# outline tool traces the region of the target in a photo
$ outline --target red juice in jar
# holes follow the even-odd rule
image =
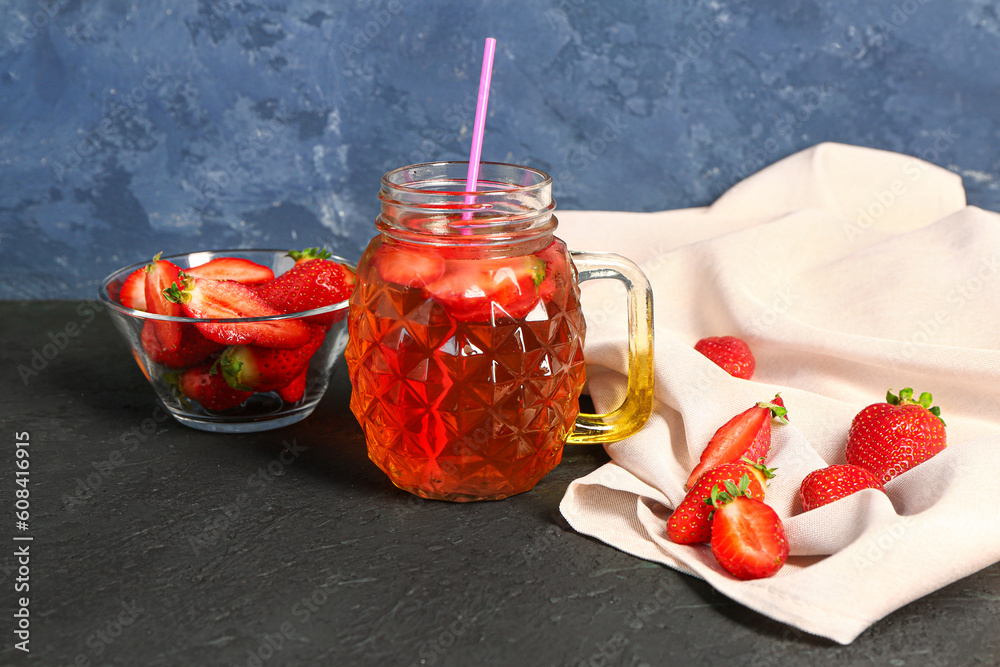
[[[422,497],[458,501],[498,499],[530,489],[560,461],[564,442],[599,444],[624,439],[643,427],[653,407],[652,292],[643,272],[629,259],[608,253],[572,252],[557,238],[551,177],[531,167],[482,162],[476,192],[465,192],[468,163],[441,162],[408,166],[388,172],[382,179],[377,235],[360,258],[348,318],[349,341],[345,354],[352,385],[351,407],[365,433],[369,456],[397,486]],[[629,331],[627,392],[621,405],[605,414],[579,414],[578,399],[585,380],[583,352],[585,325],[579,299],[579,282],[594,279],[616,279],[625,286]]]
[[[583,340],[585,329],[574,272],[564,243],[550,234],[539,237],[532,253],[508,248],[490,253],[473,245],[421,246],[379,237],[372,242],[361,261],[364,271],[352,300],[351,336],[347,357],[354,385],[351,406],[365,430],[370,457],[399,487],[423,497],[457,500],[500,498],[529,489],[560,462],[564,442],[573,429],[584,379]]]

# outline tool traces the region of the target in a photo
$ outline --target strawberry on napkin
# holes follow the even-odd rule
[[[733,187],[710,207],[654,213],[561,211],[559,233],[573,249],[613,251],[630,257],[646,271],[655,292],[656,406],[647,427],[631,438],[607,447],[613,461],[569,486],[560,509],[572,527],[622,550],[702,578],[729,597],[768,616],[814,634],[847,644],[872,624],[907,603],[1000,560],[1000,526],[989,503],[981,500],[983,480],[1000,478],[1000,215],[967,205],[959,176],[909,156],[853,146],[822,144],[778,162]],[[686,496],[685,484],[715,431],[735,415],[779,393],[791,417],[786,425],[774,426],[767,467],[776,469],[765,499],[782,521],[790,552],[786,564],[771,577],[742,582],[721,567],[707,544],[678,544],[667,537],[667,519]],[[886,389],[930,391],[947,424],[947,448],[887,479],[849,479],[850,470],[835,469],[815,485],[851,484],[860,491],[804,512],[799,495],[801,482],[816,470],[848,464],[847,441],[855,415],[886,398]],[[599,411],[613,409],[625,393],[626,343],[614,295],[590,283],[584,290],[589,388]],[[701,338],[734,335],[750,344],[757,365],[750,380],[732,376],[693,347]],[[860,461],[872,460],[859,445]]]

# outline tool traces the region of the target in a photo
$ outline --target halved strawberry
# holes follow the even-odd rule
[[[770,448],[771,418],[777,419],[781,423],[787,423],[786,412],[779,395],[771,403],[762,402],[732,418],[715,432],[700,457],[700,461],[687,480],[687,488],[692,488],[702,473],[723,463],[738,462],[743,456],[755,461],[765,459]]]
[[[424,287],[439,279],[445,272],[445,261],[431,249],[420,252],[403,247],[391,245],[383,245],[375,251],[372,261],[384,282],[396,284],[405,287]]]
[[[492,302],[509,316],[516,318],[524,318],[540,299],[540,288],[546,275],[544,262],[537,257],[528,255],[511,260],[494,260],[481,266],[492,279],[490,284],[493,289]]]
[[[295,403],[302,399],[305,392],[307,380],[307,368],[288,384],[276,390],[280,398],[287,403]]]
[[[176,317],[183,316],[184,312],[180,305],[171,301],[164,296],[164,291],[177,285],[180,280],[180,268],[171,262],[159,259],[160,254],[156,254],[151,263],[145,267],[144,291],[146,308],[149,313]],[[160,320],[151,320],[161,346],[168,351],[174,350],[180,345],[182,334],[180,323]]]
[[[247,259],[231,257],[217,257],[203,264],[183,270],[185,274],[198,278],[207,278],[215,280],[232,280],[247,285],[254,286],[269,282],[274,279],[274,272],[267,267]]]
[[[713,500],[716,508],[712,520],[711,550],[719,563],[726,571],[738,578],[745,580],[769,577],[775,574],[787,560],[789,547],[781,521],[776,512],[762,501],[739,495],[734,497],[727,493],[713,493]]]
[[[119,292],[119,302],[126,307],[142,311],[146,311],[145,284],[146,272],[145,268],[139,268],[132,272],[123,283]]]
[[[257,318],[284,314],[281,310],[269,304],[251,288],[236,282],[184,276],[180,285],[175,285],[163,291],[164,299],[178,306],[187,316],[204,319]],[[195,324],[206,338],[228,345],[250,344],[273,348],[290,349],[299,347],[309,341],[312,335],[312,329],[298,318],[257,322],[226,323],[200,322]]]
[[[238,390],[229,386],[221,374],[215,370],[212,362],[207,362],[188,369],[178,374],[171,373],[164,375],[164,379],[175,387],[176,391],[183,397],[198,401],[205,409],[220,411],[229,409],[237,406],[248,398],[253,392]]]
[[[746,459],[737,463],[725,463],[704,473],[667,520],[667,537],[677,544],[691,544],[710,541],[711,535],[711,514],[714,509],[711,500],[712,490],[717,487],[725,489],[734,496],[739,492],[751,498],[763,500],[768,480],[774,477],[773,471],[759,462],[755,463]]]
[[[310,359],[323,342],[325,337],[325,330],[319,327],[311,327],[311,337],[307,343],[294,349],[277,349],[247,345],[236,345],[228,348],[219,359],[218,368],[231,387],[242,390],[271,391],[284,387],[293,381],[307,369]]]
[[[272,281],[257,288],[257,293],[268,303],[286,313],[293,313],[336,304],[349,298],[355,284],[355,276],[350,267],[323,257],[310,257],[311,252],[317,249],[308,249],[300,253],[288,254],[300,257],[294,267]],[[310,323],[328,325],[344,316],[344,311],[308,317]]]
[[[170,351],[161,345],[152,320],[147,320],[144,324],[141,335],[141,342],[144,350],[152,361],[167,368],[179,369],[194,365],[207,359],[213,354],[221,350],[226,346],[221,343],[204,338],[194,325],[184,323],[180,324],[182,334],[180,344]]]

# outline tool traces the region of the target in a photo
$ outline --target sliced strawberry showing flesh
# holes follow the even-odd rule
[[[307,381],[307,370],[303,370],[299,375],[288,384],[276,390],[280,398],[287,403],[295,403],[302,399],[304,395]]]
[[[181,271],[179,267],[166,260],[159,260],[159,254],[144,268],[145,276],[144,287],[146,310],[150,313],[175,317],[183,316],[184,312],[180,305],[169,300],[164,295],[164,291],[176,286],[181,280]],[[151,320],[161,346],[168,351],[174,350],[180,345],[182,334],[180,323],[160,320]]]
[[[274,279],[274,274],[271,269],[248,259],[231,257],[218,257],[200,265],[183,270],[185,274],[198,278],[207,278],[215,280],[232,280],[243,284],[252,286],[264,284]]]
[[[771,442],[771,424],[769,419],[766,426],[760,428],[744,457],[752,461],[766,460],[770,450]],[[781,409],[785,408],[783,400],[780,395],[776,395],[771,404]],[[779,416],[774,416],[772,412],[772,418],[778,419],[782,423],[787,423],[789,420],[787,411]]]
[[[745,580],[765,578],[774,575],[787,560],[789,548],[782,523],[776,512],[762,501],[738,495],[727,502],[717,502],[712,522],[711,550],[722,567],[735,577]]]
[[[146,311],[145,283],[146,273],[145,268],[139,268],[132,272],[123,283],[119,292],[119,302],[126,307],[142,311]]]
[[[185,277],[180,285],[164,290],[164,298],[180,307],[187,316],[202,319],[221,319],[266,317],[285,314],[280,310],[269,304],[251,288],[233,281],[219,281],[210,279]],[[271,321],[231,323],[199,322],[195,324],[206,338],[228,345],[255,345],[273,348],[290,349],[299,347],[309,341],[312,335],[312,329],[298,318]]]
[[[539,300],[538,287],[544,277],[545,266],[543,261],[533,256],[521,256],[516,258],[456,260],[447,262],[444,275],[426,287],[428,291],[454,318],[463,321],[491,321],[497,317],[509,316],[515,318],[523,318]]]
[[[543,261],[533,256],[525,256],[513,260],[499,260],[480,266],[488,275],[488,283],[492,289],[491,301],[509,316],[516,318],[524,318],[539,299],[539,288],[545,278],[545,265]]]
[[[431,249],[419,252],[396,246],[383,245],[374,253],[373,262],[384,282],[396,284],[405,287],[424,287],[441,278],[445,271],[445,261]]]
[[[265,391],[272,391],[288,385],[307,369],[310,359],[324,341],[325,331],[319,327],[311,327],[311,337],[307,343],[294,349],[277,349],[248,345],[236,345],[227,349],[218,361],[218,369],[231,387],[242,390]]]
[[[449,266],[445,273],[426,287],[431,297],[443,306],[451,316],[460,321],[489,321],[492,309],[489,296],[475,271]]]
[[[172,350],[168,350],[161,345],[152,320],[147,320],[144,324],[141,335],[141,342],[144,349],[151,361],[167,368],[178,369],[194,365],[207,359],[213,354],[222,350],[226,346],[221,343],[205,338],[193,324],[180,324],[182,334],[180,344]]]
[[[171,373],[164,375],[164,379],[175,387],[176,391],[183,397],[198,401],[206,410],[222,411],[236,407],[248,398],[253,392],[234,389],[227,384],[221,373],[214,369],[214,363],[206,362],[190,368],[178,374]]]
[[[774,477],[773,471],[760,463],[754,463],[746,459],[738,463],[726,463],[711,469],[701,476],[667,520],[667,537],[677,544],[690,544],[708,542],[711,537],[711,515],[714,508],[711,501],[712,490],[717,487],[726,489],[733,496],[742,494],[763,501],[768,480]]]
[[[721,464],[737,462],[744,456],[753,460],[765,459],[770,447],[770,421],[772,417],[782,423],[787,423],[786,415],[787,411],[781,404],[761,402],[731,419],[715,432],[702,454],[699,462],[687,480],[686,488],[692,488],[698,479],[704,472]],[[781,400],[777,395],[775,400]]]

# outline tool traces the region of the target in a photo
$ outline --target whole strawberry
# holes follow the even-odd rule
[[[859,466],[851,465],[832,465],[825,468],[819,469],[812,472],[804,478],[800,487],[800,500],[804,511],[808,511],[840,499],[867,488],[877,489],[884,492],[882,485],[876,477],[868,470]]]
[[[315,352],[324,343],[326,330],[320,327],[308,325],[310,333],[310,339],[302,346],[292,349],[278,349],[248,345],[234,345],[227,348],[218,361],[217,371],[221,373],[231,388],[246,391],[273,391],[286,386],[307,370],[309,362]]]
[[[724,463],[735,463],[745,457],[753,461],[765,460],[770,449],[771,439],[771,418],[777,419],[781,423],[787,423],[787,411],[780,396],[776,395],[771,403],[761,402],[732,418],[715,432],[701,455],[699,462],[690,475],[686,484],[687,488],[691,489],[704,472]]]
[[[924,392],[915,400],[912,388],[903,388],[896,397],[889,389],[886,402],[868,406],[855,416],[849,432],[846,451],[848,463],[868,469],[883,484],[902,473],[931,458],[946,447],[945,423],[940,416],[940,409],[932,406],[933,399],[930,393]]]
[[[306,390],[307,382],[308,369],[306,369],[286,385],[277,389],[276,391],[281,399],[288,403],[295,403],[302,399]]]
[[[325,249],[310,248],[299,252],[294,250],[288,254],[296,261],[296,265],[272,281],[258,287],[257,292],[268,303],[286,313],[294,313],[335,304],[349,299],[354,287],[355,275],[349,267],[329,259],[330,255]],[[344,316],[347,310],[310,317],[309,321],[315,324],[328,325]]]
[[[198,401],[207,410],[221,411],[236,407],[251,396],[253,392],[235,389],[229,386],[223,376],[216,369],[213,362],[209,361],[189,368],[179,373],[172,373],[164,374],[164,379],[173,386],[175,394],[186,404],[186,399],[192,399]]]
[[[768,480],[774,476],[773,471],[762,464],[745,460],[738,463],[727,463],[718,466],[704,473],[667,520],[667,535],[670,540],[678,544],[690,544],[708,542],[711,537],[711,515],[714,508],[711,501],[713,488],[724,489],[733,495],[740,494],[763,501]]]
[[[731,375],[738,378],[750,379],[755,371],[756,362],[748,344],[741,339],[733,336],[703,338],[695,344],[694,349],[704,355]]]

